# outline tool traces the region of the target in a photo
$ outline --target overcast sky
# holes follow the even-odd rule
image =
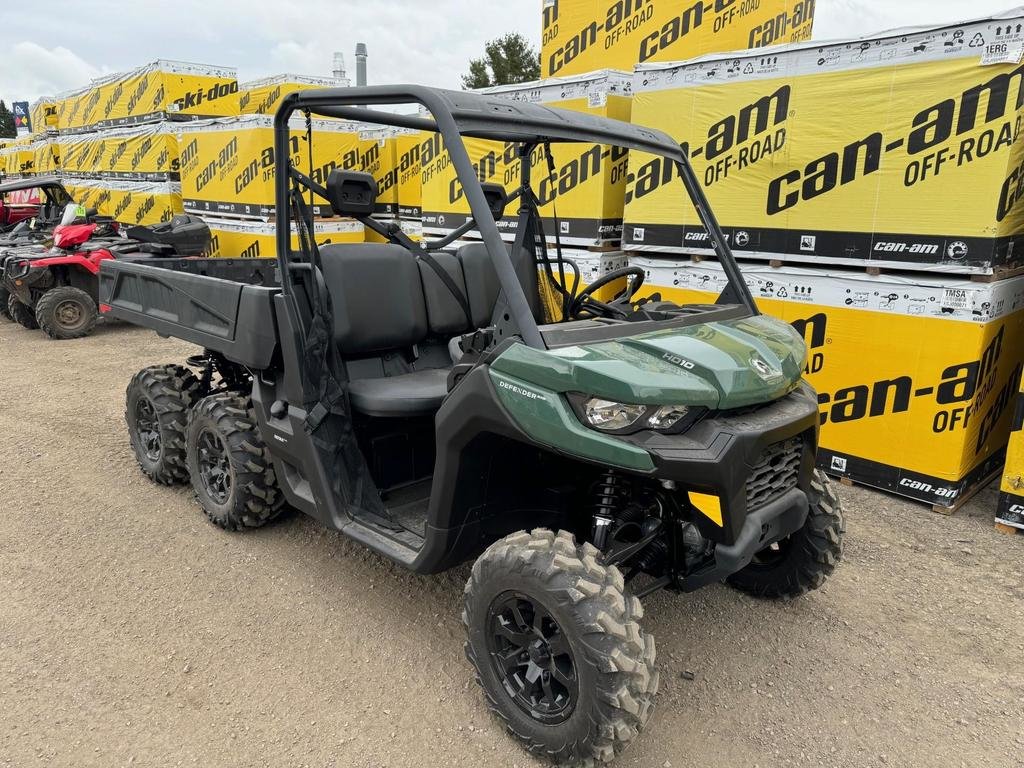
[[[540,47],[541,0],[191,0],[47,0],[0,0],[0,98],[10,101],[36,98],[83,85],[97,75],[130,69],[160,58],[238,67],[240,81],[282,73],[329,75],[333,51],[344,51],[350,75],[354,78],[354,45],[361,40],[369,45],[369,83],[412,82],[455,88],[468,60],[481,53],[483,41],[509,31],[520,31]],[[859,36],[898,26],[942,24],[1013,8],[1013,0],[817,0],[814,39]]]

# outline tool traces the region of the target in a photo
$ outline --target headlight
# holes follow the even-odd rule
[[[646,405],[622,403],[599,398],[576,395],[569,397],[583,421],[595,429],[606,432],[629,433],[647,429],[663,432],[680,431],[694,421],[702,409],[694,409],[681,405]]]
[[[643,416],[647,409],[642,405],[625,404],[598,398],[592,398],[586,401],[584,408],[587,421],[595,428],[606,431],[616,431],[632,426],[637,420]]]

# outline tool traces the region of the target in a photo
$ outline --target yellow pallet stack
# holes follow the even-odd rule
[[[807,376],[819,391],[822,423],[820,465],[832,474],[917,499],[940,509],[952,509],[997,472],[1004,457],[1024,354],[1024,277],[1012,277],[1024,265],[1021,144],[1024,18],[1018,13],[935,29],[900,30],[868,38],[819,45],[801,44],[636,67],[633,84],[633,121],[666,131],[683,145],[761,307],[805,330],[812,353]],[[623,247],[649,272],[648,291],[679,299],[706,301],[722,283],[708,236],[685,198],[675,167],[637,151],[630,156]]]

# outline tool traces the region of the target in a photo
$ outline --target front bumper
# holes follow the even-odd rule
[[[622,438],[647,451],[655,464],[653,476],[663,483],[673,481],[680,506],[690,506],[688,493],[694,492],[717,497],[721,505],[721,524],[694,510],[693,520],[704,537],[722,548],[741,547],[751,537],[749,519],[757,515],[758,527],[775,525],[774,518],[803,521],[806,514],[806,496],[814,469],[819,417],[816,393],[804,382],[787,396],[764,406],[710,415],[681,435],[664,435],[648,432]],[[784,462],[764,461],[782,445],[792,454]],[[734,556],[726,549],[726,559]]]
[[[774,501],[747,513],[739,537],[732,545],[720,544],[715,545],[713,562],[676,580],[676,585],[686,592],[694,591],[709,584],[721,581],[748,565],[756,554],[772,544],[798,531],[805,523],[809,510],[808,497],[800,488],[794,488]]]

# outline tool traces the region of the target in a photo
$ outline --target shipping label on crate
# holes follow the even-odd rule
[[[819,460],[827,471],[936,505],[950,506],[966,489],[996,469],[1005,447],[1024,358],[1024,277],[984,285],[960,281],[956,289],[970,292],[967,298],[949,297],[941,281],[914,281],[816,272],[812,269],[744,269],[745,278],[762,311],[788,321],[804,334],[809,350],[806,377],[818,392],[822,428]],[[667,300],[693,303],[713,302],[727,281],[718,265],[635,258],[630,261],[648,271],[645,294],[659,293]],[[944,304],[948,297],[960,306]]]
[[[748,49],[810,39],[815,8],[815,0],[686,0],[670,3],[665,0],[552,0],[544,3],[541,63],[542,77],[568,76],[605,68],[630,70],[638,63],[686,60],[714,52]]]
[[[1024,41],[1005,21],[818,48],[805,46],[663,68],[639,69],[634,84],[634,122],[665,130],[683,143],[736,255],[830,264],[869,264],[981,274],[1024,263],[1024,254],[1017,242],[1024,228],[1024,139],[1024,64],[983,64],[983,47],[1004,38],[1018,48]],[[631,158],[624,239],[627,249],[712,254],[708,237],[681,190],[676,169],[661,159],[638,152]]]

